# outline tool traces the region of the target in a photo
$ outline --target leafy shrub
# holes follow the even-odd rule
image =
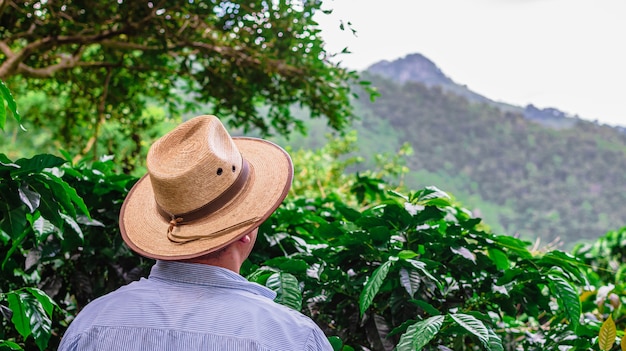
[[[615,343],[618,339],[622,351],[626,346],[626,283],[625,279],[626,265],[626,227],[619,230],[609,232],[594,242],[576,245],[572,253],[584,263],[583,269],[588,279],[588,284],[582,289],[581,296],[582,305],[586,324],[593,325],[596,329],[601,328],[598,337],[598,344],[603,345],[599,350],[610,350],[617,349]]]
[[[250,279],[260,282],[278,272],[290,274],[303,284],[302,295],[303,305],[329,335],[335,335],[351,347],[375,350],[402,350],[446,348],[457,350],[487,349],[494,350],[539,348],[548,349],[572,343],[565,336],[574,335],[579,325],[581,309],[576,287],[585,280],[579,269],[580,263],[572,256],[560,251],[533,254],[526,249],[530,244],[512,237],[495,235],[482,230],[480,220],[472,217],[466,210],[451,203],[449,196],[438,188],[430,187],[405,195],[395,192],[386,192],[379,180],[361,177],[354,182],[352,189],[360,197],[367,200],[361,208],[350,207],[333,195],[318,199],[298,198],[280,208],[260,229],[267,241],[258,245],[252,260],[265,263],[258,267],[248,267]],[[547,338],[546,327],[560,329],[560,337]],[[587,340],[578,340],[575,346],[590,345]]]
[[[0,203],[0,253],[2,260],[1,272],[4,278],[0,288],[9,305],[2,308],[3,314],[15,327],[18,335],[12,334],[10,326],[4,324],[1,339],[5,340],[3,345],[15,349],[19,339],[28,347],[31,340],[42,350],[48,345],[57,345],[72,316],[91,300],[135,279],[146,273],[149,262],[133,254],[123,243],[117,227],[117,218],[122,200],[136,178],[112,173],[113,163],[109,160],[70,167],[65,160],[55,156],[42,154],[29,159],[20,159],[13,162],[0,153]]]

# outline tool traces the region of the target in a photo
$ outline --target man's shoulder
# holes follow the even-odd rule
[[[229,339],[262,340],[262,344],[272,350],[278,350],[277,345],[290,345],[291,349],[303,349],[326,350],[328,345],[325,336],[313,320],[300,312],[275,302],[266,296],[258,295],[246,290],[226,289],[197,289],[197,287],[163,286],[159,283],[155,285],[145,281],[141,281],[121,288],[90,303],[79,315],[73,323],[68,334],[69,339],[100,338],[109,335],[106,339],[111,342],[110,333],[132,333],[136,337],[143,334],[161,338],[166,336],[158,334],[166,330],[180,337],[184,335],[192,341],[198,338],[209,340],[223,336],[225,340]],[[321,348],[309,348],[309,344],[320,345]]]
[[[125,305],[131,305],[135,304],[135,300],[142,300],[150,297],[146,293],[154,294],[155,292],[148,287],[146,278],[141,280],[132,282],[93,300],[84,307],[76,317],[72,323],[77,325],[82,324],[90,324],[94,320],[101,320],[103,312],[118,310],[123,310]]]

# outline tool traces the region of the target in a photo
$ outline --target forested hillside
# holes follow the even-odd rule
[[[411,185],[425,184],[430,179],[419,176],[425,171],[440,176],[434,178],[443,189],[458,189],[460,200],[471,206],[480,206],[475,196],[498,207],[478,208],[482,212],[491,210],[508,234],[519,233],[524,236],[542,238],[546,242],[558,237],[568,243],[584,239],[594,239],[613,229],[626,225],[626,192],[623,187],[626,181],[626,136],[612,128],[579,121],[572,128],[552,129],[525,118],[520,114],[504,113],[500,110],[481,103],[471,104],[467,99],[416,83],[397,84],[379,77],[371,76],[371,80],[381,94],[374,104],[362,99],[364,126],[369,119],[385,119],[395,131],[402,142],[409,142],[413,147],[414,152],[409,161],[410,170],[417,172],[407,181]]]
[[[486,98],[477,100],[449,89],[454,83],[443,75],[423,74],[425,85],[406,78],[419,72],[396,72],[399,82],[365,71],[364,78],[372,82],[381,95],[372,103],[364,93],[356,106],[362,120],[354,125],[359,133],[360,154],[366,158],[374,153],[396,151],[402,143],[409,143],[414,151],[407,161],[411,171],[404,183],[410,188],[434,185],[451,192],[463,205],[473,210],[475,215],[484,218],[494,231],[534,240],[539,238],[541,246],[555,242],[566,250],[581,240],[594,240],[608,231],[626,226],[626,135],[618,129],[566,116],[555,109],[546,110],[553,118],[531,106],[524,108],[494,102]],[[320,131],[314,126],[310,133],[319,139]],[[426,81],[434,76],[439,80]]]

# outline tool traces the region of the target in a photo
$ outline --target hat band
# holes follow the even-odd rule
[[[199,219],[206,217],[220,209],[230,202],[245,186],[248,180],[249,174],[249,166],[247,161],[242,158],[242,167],[240,173],[233,183],[220,195],[206,204],[194,210],[179,214],[171,214],[157,203],[156,204],[157,210],[160,215],[169,222],[170,225],[167,232],[169,238],[175,226],[191,223]],[[172,241],[180,242],[180,236],[177,236],[177,240]]]
[[[216,237],[229,232],[252,224],[259,221],[262,217],[255,217],[248,219],[241,222],[228,227],[211,232],[206,232],[201,234],[190,236],[185,236],[177,235],[174,231],[168,232],[168,239],[173,242],[181,244],[201,239]]]

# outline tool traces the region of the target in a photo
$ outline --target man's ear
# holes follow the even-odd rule
[[[251,241],[250,236],[247,234],[245,235],[239,239],[240,242],[248,244],[246,243],[249,243]]]

